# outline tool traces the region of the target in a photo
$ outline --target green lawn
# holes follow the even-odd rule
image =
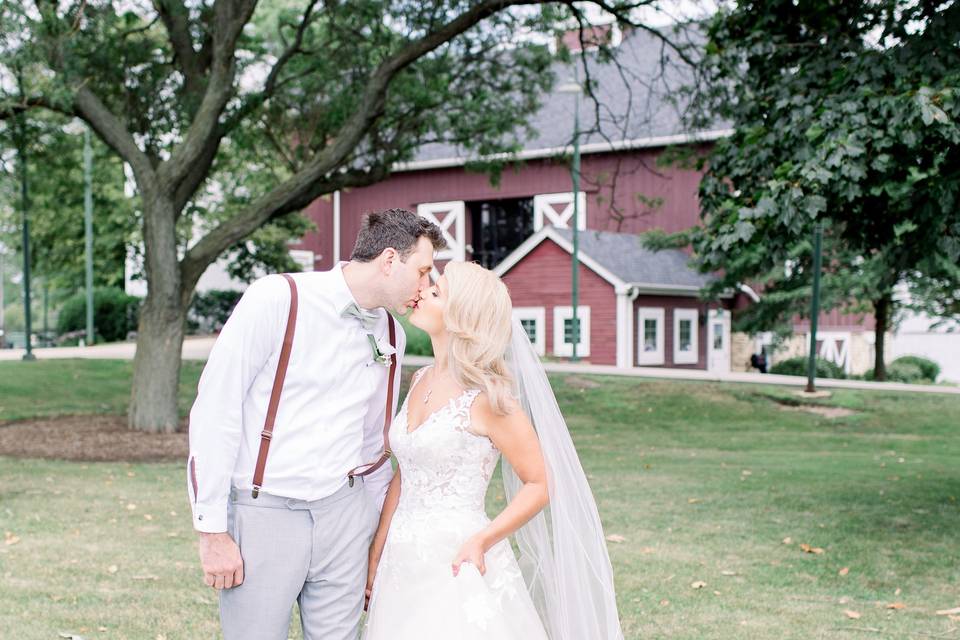
[[[610,544],[625,634],[628,639],[960,638],[960,622],[934,612],[960,606],[960,396],[842,391],[820,404],[854,410],[851,416],[831,418],[783,408],[791,392],[767,387],[558,375],[552,379],[598,500],[607,533],[624,539]],[[0,603],[0,638],[56,638],[59,631],[91,638],[210,638],[219,633],[214,593],[202,585],[188,512],[183,469],[177,464],[86,464],[0,458]],[[130,364],[110,362],[0,363],[0,418],[125,410]],[[183,408],[187,408],[200,367],[188,364],[184,371]],[[493,509],[501,492],[496,481],[489,500]],[[823,554],[803,553],[800,543],[823,549]]]

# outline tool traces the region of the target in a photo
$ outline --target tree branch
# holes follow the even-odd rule
[[[139,147],[120,119],[111,112],[87,86],[81,85],[76,91],[74,97],[75,114],[88,123],[100,137],[130,165],[136,175],[138,185],[145,190],[155,181],[154,168],[148,157]]]
[[[271,69],[265,82],[263,90],[246,98],[241,106],[230,117],[224,125],[225,132],[229,132],[241,121],[255,109],[271,98],[279,86],[278,81],[279,75],[286,64],[296,53],[300,52],[306,30],[312,20],[312,12],[320,0],[311,0],[305,10],[297,30],[294,40],[279,57]]]
[[[174,57],[184,75],[185,80],[184,87],[185,93],[191,95],[200,95],[202,90],[205,70],[194,48],[190,30],[189,9],[179,0],[153,0],[153,4],[168,33],[170,42],[174,51]]]
[[[205,270],[223,251],[252,233],[269,221],[302,209],[322,195],[343,189],[366,186],[382,180],[389,173],[386,164],[367,171],[355,171],[337,174],[324,181],[306,181],[301,174],[257,199],[237,215],[222,223],[208,233],[196,244],[186,252],[180,264],[182,281],[186,290],[192,291],[193,286]]]
[[[186,253],[181,262],[181,275],[185,284],[196,282],[203,270],[224,250],[272,219],[303,208],[320,195],[344,188],[364,186],[380,180],[387,175],[388,169],[384,164],[368,171],[359,171],[330,175],[333,170],[342,165],[357,146],[383,111],[387,90],[393,78],[408,65],[469,29],[484,19],[510,6],[540,4],[545,0],[487,0],[476,5],[438,29],[410,42],[382,62],[371,75],[358,107],[341,129],[335,140],[295,175],[252,203],[238,215],[211,231]]]
[[[46,96],[39,95],[35,96],[30,96],[25,99],[19,100],[0,106],[0,120],[6,120],[15,117],[21,113],[33,109],[42,108],[66,115],[72,116],[76,115],[72,107],[58,104],[50,100]]]
[[[238,38],[253,12],[257,0],[217,0],[214,6],[212,56],[207,86],[201,103],[183,141],[174,151],[169,159],[161,165],[158,171],[161,183],[177,192],[183,179],[202,170],[202,160],[206,158],[210,144],[218,145],[222,134],[218,125],[221,113],[232,94],[235,68],[235,51]]]

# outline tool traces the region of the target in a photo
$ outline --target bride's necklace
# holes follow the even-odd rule
[[[424,404],[427,404],[429,401],[433,391],[434,379],[434,371],[432,367],[429,373],[430,377],[429,386],[425,394],[423,401]]]

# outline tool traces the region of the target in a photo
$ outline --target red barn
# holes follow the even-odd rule
[[[707,153],[712,142],[730,133],[721,126],[697,132],[685,131],[675,103],[663,86],[681,84],[676,65],[665,70],[650,67],[663,53],[658,42],[644,32],[625,33],[618,49],[618,62],[630,71],[631,86],[613,65],[592,64],[591,77],[605,106],[600,122],[585,122],[580,139],[582,181],[578,204],[582,259],[580,298],[583,337],[578,353],[588,362],[626,366],[664,366],[722,370],[747,370],[749,357],[765,340],[730,333],[730,309],[747,302],[742,292],[733,292],[728,299],[706,303],[697,298],[705,277],[690,270],[682,251],[651,253],[643,250],[635,234],[658,228],[672,233],[697,224],[700,171],[659,162],[666,149],[680,145],[695,154]],[[547,97],[531,125],[536,132],[494,185],[486,174],[468,171],[469,153],[444,144],[427,144],[413,161],[397,166],[384,182],[318,199],[304,211],[317,225],[291,252],[306,269],[326,269],[348,257],[365,212],[397,206],[414,210],[440,225],[450,246],[437,260],[475,260],[502,273],[512,292],[515,305],[542,354],[564,359],[570,353],[571,307],[570,227],[574,211],[570,167],[575,99],[581,100],[580,113],[593,114],[594,103],[585,98],[556,93]],[[870,346],[869,319],[833,314],[824,317],[821,350],[849,370],[867,369]],[[800,353],[806,337],[799,325],[797,335],[784,354]],[[559,80],[575,75],[570,67],[557,67]]]

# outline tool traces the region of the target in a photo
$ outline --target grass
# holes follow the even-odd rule
[[[835,419],[783,408],[791,392],[776,387],[571,376],[551,376],[597,498],[606,531],[625,540],[609,543],[626,639],[715,639],[906,638],[953,637],[960,622],[934,612],[960,606],[960,464],[960,398],[955,396],[838,390],[820,404],[850,408],[855,414]],[[14,544],[0,544],[0,630],[15,630],[14,638],[50,638],[63,631],[89,638],[208,638],[219,634],[215,595],[202,584],[188,512],[183,468],[175,464],[88,464],[0,458],[0,528]],[[2,417],[124,410],[129,364],[108,362],[0,363]],[[187,407],[199,367],[186,367],[183,406]],[[491,510],[503,501],[497,478],[489,494]],[[801,552],[800,543],[823,549],[822,555]],[[860,619],[849,619],[843,611],[859,612]]]

